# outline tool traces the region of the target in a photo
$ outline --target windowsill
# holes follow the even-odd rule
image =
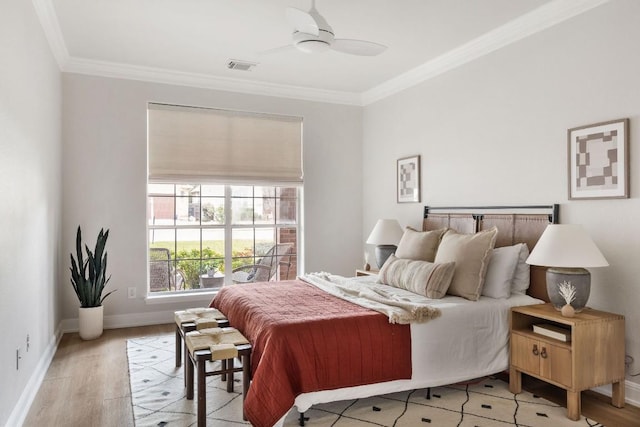
[[[217,290],[209,290],[205,291],[169,292],[158,293],[145,296],[145,304],[167,304],[179,302],[205,301],[210,302],[213,297],[217,294]]]

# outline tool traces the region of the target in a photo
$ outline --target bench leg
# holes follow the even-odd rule
[[[243,420],[247,420],[246,416],[244,412],[244,402],[249,389],[251,372],[251,364],[250,353],[249,353],[242,357],[243,373],[242,375],[243,379],[242,399],[243,397]]]
[[[179,368],[182,364],[182,341],[180,327],[177,323],[176,325],[175,338],[175,366]]]
[[[187,354],[187,358],[185,360],[185,371],[186,393],[186,397],[188,400],[192,400],[194,396],[194,368],[193,364],[194,362],[191,357],[191,356]]]
[[[197,411],[197,423],[198,427],[206,427],[206,375],[205,368],[206,360],[198,357],[197,364],[197,380],[198,384]]]
[[[234,367],[234,359],[232,358],[226,360],[227,378],[227,392],[233,392],[234,390],[234,375],[233,371]]]
[[[188,348],[185,341],[183,347],[182,345],[183,349],[181,350],[183,353],[183,359],[185,360],[185,364],[189,364],[188,363],[190,357]],[[186,375],[185,374],[185,385],[187,380]],[[193,367],[192,369],[192,378],[193,376]]]

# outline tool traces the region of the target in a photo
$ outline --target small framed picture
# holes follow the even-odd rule
[[[568,159],[569,199],[586,199],[629,198],[629,172],[628,143],[629,118],[616,120],[573,128],[568,130]]]
[[[420,191],[420,155],[398,159],[397,164],[397,203],[421,202]]]

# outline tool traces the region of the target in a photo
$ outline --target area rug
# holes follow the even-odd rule
[[[424,389],[390,394],[368,398],[336,402],[314,406],[305,413],[307,426],[334,426],[338,427],[393,426],[483,427],[504,426],[535,427],[561,427],[580,426],[605,427],[598,423],[583,417],[578,422],[566,419],[566,409],[527,392],[513,395],[504,381],[488,377],[467,383],[432,388],[429,393]],[[128,340],[127,344],[132,402],[136,427],[196,426],[196,402],[185,398],[183,382],[183,368],[176,368],[174,351],[175,341],[174,335],[163,335]],[[224,427],[250,424],[242,420],[242,406],[241,385],[238,377],[234,393],[227,393],[225,384],[221,382],[220,377],[208,377],[207,382],[207,426]],[[298,426],[298,413],[294,409],[285,417],[284,426]]]

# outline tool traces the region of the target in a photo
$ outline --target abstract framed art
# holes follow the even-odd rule
[[[568,130],[568,158],[569,200],[580,199],[629,198],[629,141],[629,118],[621,119],[573,128]]]
[[[420,202],[420,155],[397,159],[397,202],[401,203]]]

